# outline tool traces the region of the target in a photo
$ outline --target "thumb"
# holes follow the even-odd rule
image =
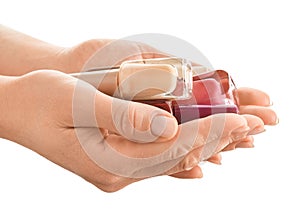
[[[156,141],[164,141],[170,139],[176,135],[178,127],[178,124],[176,120],[170,113],[166,111],[153,106],[148,105],[140,103],[129,101],[119,99],[108,96],[100,92],[96,95],[95,105],[96,119],[99,128],[105,128],[116,133],[117,133],[130,140],[138,142],[145,143]]]

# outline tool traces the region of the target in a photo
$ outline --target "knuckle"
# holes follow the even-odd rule
[[[88,40],[84,42],[80,45],[81,49],[85,51],[90,51],[90,49],[93,53],[96,49],[97,50],[102,47],[105,43],[104,41],[97,39],[91,39],[89,40]]]

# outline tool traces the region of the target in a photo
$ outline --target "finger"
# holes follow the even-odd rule
[[[105,140],[111,147],[105,146],[105,149],[101,149],[101,156],[106,154],[110,161],[110,165],[104,165],[110,169],[112,162],[116,165],[126,162],[126,176],[131,177],[140,177],[164,174],[172,174],[188,170],[196,166],[201,160],[205,160],[218,152],[229,144],[232,131],[239,132],[244,132],[245,129],[249,129],[247,125],[247,120],[242,115],[227,113],[229,114],[218,114],[210,116],[209,117],[188,122],[180,125],[178,131],[174,137],[169,141],[157,143],[140,144],[135,142],[124,139],[124,137],[115,135],[109,135]],[[120,165],[121,169],[117,168],[118,173],[124,173],[124,170]],[[89,147],[96,151],[94,145],[89,145]],[[96,146],[100,144],[95,141]],[[105,162],[100,164],[106,164]],[[117,170],[113,168],[112,170]]]
[[[267,107],[264,107],[252,105],[248,105],[246,106],[240,106],[239,109],[239,113],[242,114],[247,114],[254,115],[262,119],[265,125],[274,125],[278,124],[278,118],[274,110],[271,109]]]
[[[201,154],[203,150],[203,147],[198,147],[200,148],[195,149],[187,154],[177,165],[170,170],[166,172],[167,175],[181,172],[185,171],[189,171],[198,165],[201,159]]]
[[[243,88],[239,88],[235,90],[234,91],[237,97],[238,103],[240,105],[250,105],[265,106],[269,106],[271,105],[271,101],[269,95],[262,91],[256,89],[244,87]]]
[[[252,115],[244,114],[246,115],[243,115],[247,121],[247,122],[249,129],[250,130],[243,132],[245,133],[232,133],[232,137],[234,140],[235,141],[231,143],[225,147],[222,151],[227,151],[234,150],[240,142],[241,142],[248,138],[248,135],[252,135],[260,133],[264,131],[265,131],[264,124],[264,123],[259,117]]]
[[[233,142],[226,146],[222,151],[226,152],[224,151],[230,151],[235,149],[237,144],[242,140],[238,140],[240,141]]]
[[[191,137],[191,129],[195,131],[198,129],[198,134],[196,137],[195,142],[193,146],[193,150],[186,155],[178,164],[168,171],[168,174],[171,174],[187,170],[197,165],[200,161],[209,159],[213,155],[220,151],[230,143],[232,139],[231,136],[233,132],[238,133],[244,133],[246,129],[248,131],[247,121],[242,115],[233,114],[227,113],[229,114],[218,114],[210,116],[206,118],[185,123],[180,126],[181,134],[187,138]],[[177,156],[175,154],[171,156]]]
[[[253,148],[254,146],[254,140],[253,136],[248,136],[248,137],[238,143],[235,148]]]
[[[119,134],[128,139],[139,142],[151,142],[156,140],[163,141],[172,138],[177,132],[178,124],[175,118],[168,112],[150,105],[129,101],[127,101],[111,97],[100,92],[90,85],[82,81],[78,80],[75,90],[73,100],[73,118],[74,127],[95,127],[104,128]]]
[[[265,131],[264,125],[264,121],[260,118],[254,115],[244,114],[242,115],[246,118],[247,122],[248,125],[250,129],[248,133],[243,137],[246,137],[248,135],[252,135],[260,133]]]
[[[212,115],[208,117],[192,121],[179,125],[177,134],[168,142],[162,142],[155,144],[141,144],[127,140],[123,137],[118,135],[110,135],[106,138],[106,142],[110,145],[117,151],[127,156],[137,158],[137,157],[144,158],[149,158],[161,154],[172,146],[175,148],[169,151],[168,156],[175,158],[185,155],[198,148],[202,147],[207,144],[212,143],[205,148],[208,154],[207,158],[205,160],[215,153],[214,151],[219,142],[225,145],[224,147],[228,144],[230,136],[234,133],[249,131],[246,118],[244,116],[228,113],[226,114],[220,114]],[[208,150],[212,149],[212,151]]]
[[[127,139],[139,142],[151,142],[157,140],[170,139],[176,134],[178,125],[176,119],[168,112],[150,105],[117,99],[102,94],[98,94],[96,98],[96,116],[97,122],[99,127],[104,127],[117,133],[127,138]]]
[[[220,155],[213,155],[220,150],[217,148],[223,149],[221,145],[228,145],[233,132],[237,133],[239,132],[243,133],[245,127],[249,130],[247,116],[242,116],[234,114],[225,114],[225,116],[219,116],[215,115],[205,119],[192,121],[181,125],[180,130],[184,126],[188,126],[188,130],[184,131],[183,136],[186,138],[192,137],[191,130],[196,130],[199,125],[198,135],[192,151],[188,152],[180,162],[170,170],[169,170],[164,174],[172,174],[190,170],[190,169],[196,167],[201,160],[208,160],[215,163],[219,163]],[[115,150],[126,156],[137,158],[150,158],[164,153],[170,146],[172,142],[164,142],[157,144],[140,144],[120,139],[119,141],[115,139],[111,141],[110,137],[107,140]],[[160,158],[160,162],[155,163],[156,167],[159,167],[165,161],[167,162],[171,160],[170,158],[177,158],[181,155],[177,152],[185,149],[183,148],[176,148],[174,155],[172,152],[168,154],[168,157]],[[219,134],[213,131],[213,126],[204,127],[213,122],[215,124],[218,122],[217,126]],[[256,117],[249,116],[248,118],[255,119]],[[228,122],[223,126],[222,121]],[[187,142],[183,138],[180,142]],[[146,161],[143,166],[143,168],[147,166]],[[203,140],[203,134],[207,139]],[[217,146],[211,143],[217,142]],[[215,136],[220,136],[220,140]],[[209,147],[205,144],[209,142]],[[212,132],[212,134],[204,134]],[[153,160],[150,164],[154,164]]]
[[[235,114],[221,114],[219,115],[213,115],[208,118],[204,118],[202,123],[208,126],[205,131],[201,132],[207,135],[203,137],[207,140],[205,141],[200,161],[209,159],[211,156],[219,152],[224,149],[227,145],[231,143],[236,139],[231,136],[242,136],[249,131],[247,119],[243,116]]]
[[[221,165],[221,163],[222,157],[220,153],[216,153],[218,154],[213,155],[209,158],[206,160],[208,161],[215,164],[220,165]]]
[[[225,147],[222,151],[229,151],[233,150],[237,148],[253,148],[254,146],[253,142],[254,142],[253,136],[248,136],[244,138],[232,143]]]
[[[170,176],[177,178],[191,179],[194,178],[202,178],[203,176],[203,174],[201,169],[198,165],[189,170],[180,172],[179,173],[171,174]]]

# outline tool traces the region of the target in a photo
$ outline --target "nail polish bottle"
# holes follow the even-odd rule
[[[233,91],[235,88],[233,81],[226,71],[219,70],[201,73],[196,73],[197,67],[192,66],[191,62],[181,58],[172,57],[170,58],[161,58],[126,61],[119,66],[108,69],[99,68],[80,73],[72,74],[75,77],[85,81],[91,84],[102,92],[118,98],[140,102],[155,106],[163,109],[173,114],[177,120],[179,124],[196,119],[201,118],[218,113],[237,113],[238,111]]]
[[[163,100],[141,101],[143,102],[163,109],[173,114],[177,120],[179,124],[190,121],[196,119],[206,117],[213,114],[224,113],[238,113],[238,107],[236,103],[234,92],[235,86],[232,79],[226,71],[219,70],[209,72],[193,76],[193,88],[192,92],[191,97],[187,99],[167,101]]]
[[[192,92],[193,77],[192,76],[191,64],[187,60],[179,58],[160,58],[158,59],[148,59],[127,61],[123,62],[120,66],[107,69],[100,68],[88,70],[87,72],[76,73],[71,75],[77,78],[85,81],[91,84],[103,93],[119,98],[127,100],[133,100],[137,101],[142,100],[165,100],[186,99],[190,97]]]

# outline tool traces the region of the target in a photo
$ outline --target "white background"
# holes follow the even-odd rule
[[[280,119],[280,124],[275,127],[267,127],[267,132],[257,136],[254,149],[240,149],[224,154],[222,167],[207,163],[203,165],[204,178],[199,180],[181,180],[168,177],[158,177],[133,184],[118,192],[111,194],[104,193],[75,175],[59,167],[36,154],[22,147],[0,139],[0,209],[160,209],[164,208],[171,209],[273,209],[300,209],[299,194],[300,181],[298,148],[300,139],[298,134],[299,102],[299,64],[300,34],[299,25],[300,15],[297,1],[286,0],[282,1],[217,1],[213,0],[207,1],[117,1],[113,0],[105,1],[30,1],[0,1],[0,20],[3,24],[48,42],[63,46],[72,46],[90,38],[119,38],[139,33],[151,32],[169,34],[188,41],[204,53],[216,69],[225,69],[231,72],[239,86],[250,86],[267,91],[271,96]]]

